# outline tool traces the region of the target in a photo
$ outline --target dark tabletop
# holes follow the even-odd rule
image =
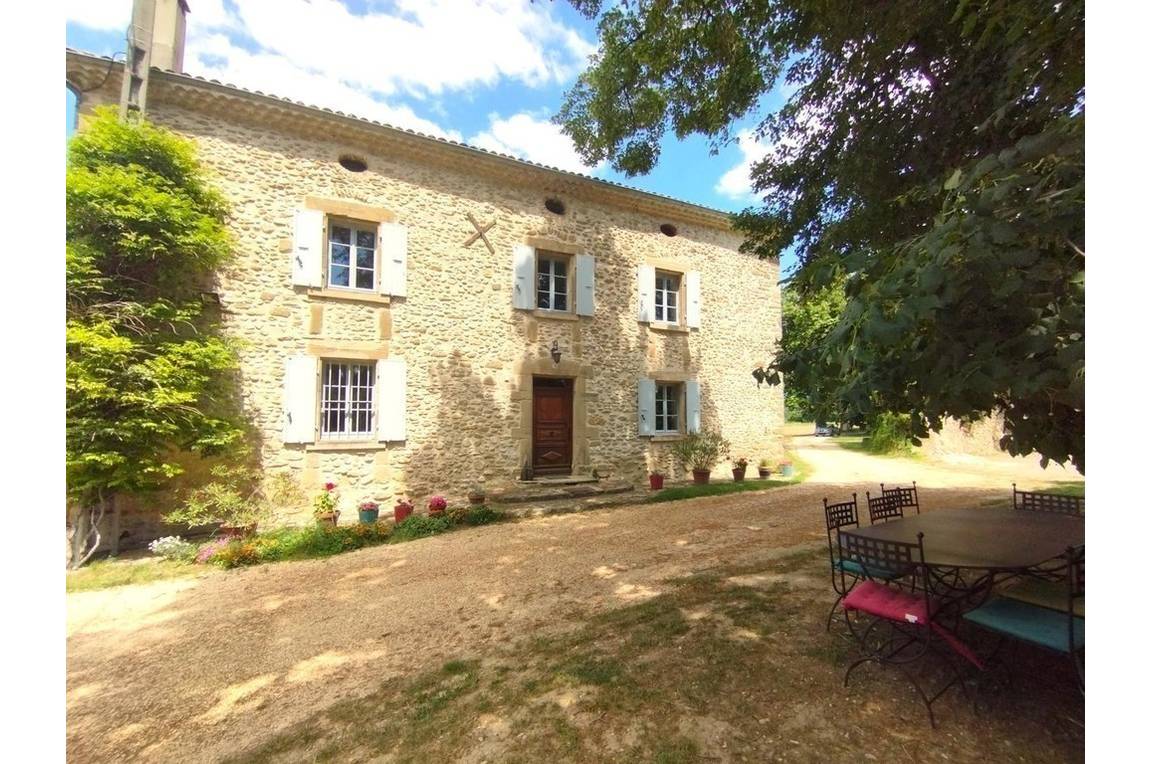
[[[1068,547],[1084,544],[1084,517],[1054,513],[1006,509],[950,509],[930,512],[857,529],[841,529],[842,533],[883,540],[916,543],[917,532],[923,532],[925,564],[932,566],[1010,570],[1028,568],[1062,555]]]

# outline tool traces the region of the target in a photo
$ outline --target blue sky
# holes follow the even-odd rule
[[[628,178],[605,166],[583,167],[568,140],[549,120],[596,45],[595,27],[562,0],[314,0],[192,0],[184,68],[190,73],[410,128],[724,210],[736,211],[756,202],[747,187],[748,163],[765,151],[749,139],[711,155],[705,138],[665,139],[659,166],[647,176]],[[106,56],[122,51],[132,0],[68,0],[67,45]],[[781,100],[772,94],[764,105],[775,108]],[[70,96],[68,129],[72,124]]]

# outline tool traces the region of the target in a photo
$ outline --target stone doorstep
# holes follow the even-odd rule
[[[543,502],[557,500],[570,500],[583,497],[594,497],[610,494],[617,494],[632,491],[634,487],[631,483],[620,481],[607,481],[564,483],[549,483],[541,481],[519,483],[515,488],[494,492],[488,498],[495,504],[516,504],[530,502]]]

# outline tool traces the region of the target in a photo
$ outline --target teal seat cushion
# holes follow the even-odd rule
[[[1068,587],[1066,582],[1040,580],[1032,578],[1027,578],[1000,592],[1001,596],[1046,608],[1066,612],[1068,607]],[[1085,615],[1085,600],[1083,596],[1079,596],[1073,599],[1073,612],[1082,619]]]
[[[963,614],[965,619],[986,629],[1061,652],[1068,653],[1068,616],[1066,612],[1062,612],[1003,597],[994,597],[980,607]],[[1082,649],[1084,645],[1084,618],[1075,617],[1073,621],[1073,643],[1076,650]]]
[[[836,563],[838,568],[849,574],[863,578],[866,576],[864,567],[858,562],[851,560],[840,560]],[[891,580],[900,576],[898,572],[875,568],[869,570],[872,578],[887,580]]]

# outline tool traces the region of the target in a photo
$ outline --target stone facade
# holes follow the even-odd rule
[[[387,504],[397,495],[461,497],[474,482],[495,490],[513,484],[530,455],[533,375],[573,379],[573,472],[641,481],[652,466],[679,475],[668,456],[669,437],[641,437],[638,428],[638,380],[697,381],[702,426],[722,430],[737,456],[781,458],[782,388],[757,385],[751,371],[771,356],[780,335],[779,262],[739,254],[740,238],[721,213],[180,75],[154,72],[149,94],[149,119],[194,140],[215,182],[232,203],[237,259],[219,276],[217,289],[228,333],[240,340],[243,401],[263,440],[259,445],[266,471],[291,470],[310,491],[333,479],[350,498],[373,497]],[[356,445],[284,443],[285,359],[301,355],[365,359],[404,359],[407,375],[404,441]],[[401,224],[407,228],[406,295],[354,298],[293,285],[294,215],[304,207],[358,220]],[[513,307],[513,250],[522,244],[562,253],[584,253],[595,257],[595,310],[592,316],[553,316]],[[700,328],[661,329],[638,320],[638,265],[700,273]],[[69,53],[70,76],[99,80],[107,67],[101,59]],[[115,99],[120,89],[114,76],[102,89],[85,94],[80,111]],[[366,163],[367,171],[351,173],[337,161],[350,154]],[[482,225],[495,223],[482,239],[463,245],[476,232],[469,215]],[[563,216],[544,209],[549,196],[565,203]],[[554,340],[562,353],[558,364],[549,356]],[[661,224],[675,225],[676,236],[662,234]]]

